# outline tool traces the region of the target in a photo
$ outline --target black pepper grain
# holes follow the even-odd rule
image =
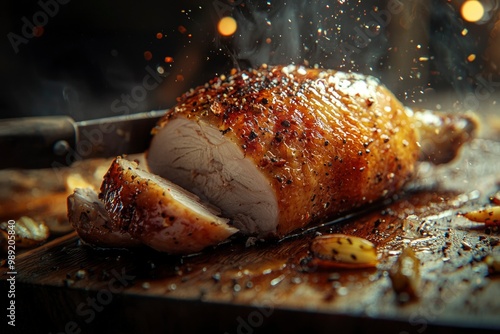
[[[291,123],[287,120],[283,120],[281,123],[282,126],[286,127],[290,127],[291,125]]]
[[[258,135],[253,131],[251,131],[249,135],[249,139],[252,140],[258,137]]]

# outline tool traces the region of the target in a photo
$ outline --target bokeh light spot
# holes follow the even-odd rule
[[[476,22],[480,20],[483,16],[484,14],[484,8],[480,1],[474,0],[468,0],[463,3],[463,4],[461,8],[461,13],[463,18],[467,21],[472,22]]]
[[[44,33],[44,27],[42,26],[35,26],[33,30],[33,36],[36,37],[41,37]]]
[[[218,27],[217,25],[218,31],[219,33],[224,36],[228,36],[232,35],[236,32],[237,28],[237,23],[235,19],[231,17],[227,16],[229,17],[223,17],[218,23]]]
[[[144,58],[147,62],[148,61],[152,59],[152,53],[149,51],[145,51],[144,54]]]

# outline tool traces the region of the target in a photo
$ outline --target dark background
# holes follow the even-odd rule
[[[35,14],[44,11],[39,1],[21,1],[7,0],[2,2],[0,29],[1,40],[0,49],[0,118],[40,115],[69,115],[79,120],[113,115],[112,104],[144,81],[147,67],[155,70],[161,65],[164,69],[161,86],[148,92],[146,98],[128,111],[135,112],[171,107],[175,102],[175,98],[187,90],[235,67],[258,66],[262,63],[294,63],[356,71],[377,76],[408,105],[434,103],[436,95],[445,93],[452,96],[453,108],[464,109],[464,97],[483,87],[489,81],[491,90],[497,90],[493,83],[498,82],[494,45],[499,43],[495,38],[496,4],[488,7],[488,20],[479,24],[463,22],[458,11],[463,1],[402,1],[402,11],[384,17],[380,15],[391,8],[391,1],[373,1],[362,5],[352,1],[233,1],[229,0],[201,1],[192,0],[176,1],[87,1],[79,0],[63,1],[48,19],[40,36],[29,38],[19,45],[17,54],[9,38],[13,34],[23,37],[23,17],[33,24]],[[238,20],[238,30],[232,38],[217,35],[216,24],[223,15],[231,15]],[[365,41],[359,31],[371,32],[372,38]],[[470,63],[466,60],[470,53],[476,54],[476,60]],[[144,56],[145,51],[151,52],[153,58],[146,60]],[[491,103],[484,98],[476,98],[474,102]],[[172,63],[163,62],[166,56],[174,58]],[[47,4],[55,4],[56,0],[40,0]],[[382,17],[382,25],[374,16]],[[469,32],[463,35],[464,27]]]

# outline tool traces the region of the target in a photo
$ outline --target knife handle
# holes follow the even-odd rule
[[[42,117],[35,117],[0,120],[0,149],[3,159],[0,159],[0,168],[39,168],[68,166],[72,162],[67,155],[74,150],[76,143],[77,130],[75,121],[71,117],[65,116],[44,116]]]

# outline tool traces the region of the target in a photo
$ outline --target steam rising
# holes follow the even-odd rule
[[[323,67],[370,72],[375,68],[380,58],[386,51],[387,40],[382,32],[384,29],[369,15],[371,6],[363,7],[358,4],[345,5],[341,2],[323,1],[299,1],[293,2],[279,1],[267,2],[245,1],[244,6],[240,6],[234,10],[233,15],[238,23],[238,33],[234,36],[232,53],[237,63],[242,67],[250,66],[255,67],[264,63],[269,64],[282,64],[295,63],[317,65]]]
[[[482,53],[485,41],[478,38],[478,34],[462,34],[466,26],[460,17],[459,8],[448,3],[431,3],[412,0],[406,1],[395,0],[370,2],[352,1],[268,1],[246,0],[233,8],[231,15],[238,22],[238,30],[231,38],[231,45],[227,48],[238,68],[258,67],[264,63],[272,65],[291,63],[365,73],[378,77],[400,98],[411,103],[422,101],[426,91],[442,88],[455,91],[459,99],[479,85],[473,77],[480,67],[480,60],[474,56]]]

